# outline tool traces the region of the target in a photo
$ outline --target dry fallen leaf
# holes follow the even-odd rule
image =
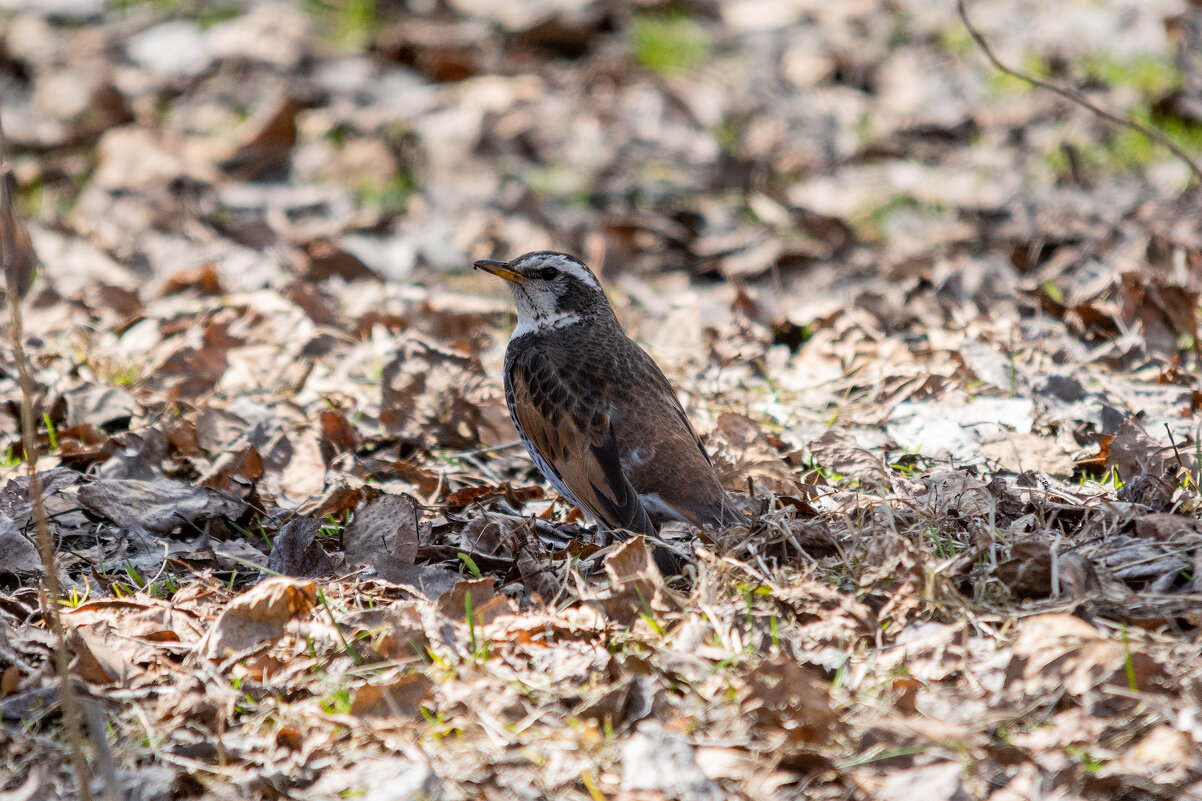
[[[678,609],[680,605],[679,599],[666,585],[652,553],[642,536],[636,536],[624,543],[606,558],[605,571],[610,580],[609,590],[598,595],[593,601],[608,616],[619,624],[630,625],[645,615],[653,616]]]
[[[163,478],[150,481],[127,479],[104,479],[91,481],[80,487],[77,498],[82,506],[97,516],[110,520],[119,527],[130,529],[142,529],[156,533],[167,533],[206,519],[219,518],[238,519],[246,508],[245,502],[232,498],[227,494]]]
[[[828,690],[814,673],[783,654],[777,654],[761,662],[748,674],[746,689],[741,705],[745,713],[751,715],[757,726],[772,730],[781,730],[789,739],[809,743],[819,743],[827,741],[838,718],[831,709]]]
[[[409,337],[398,343],[394,355],[383,368],[381,422],[404,440],[429,446],[469,448],[475,446],[483,439],[496,442],[512,434],[492,432],[481,406],[504,406],[500,389],[487,377],[477,359]]]
[[[264,642],[274,642],[283,636],[288,623],[302,619],[317,605],[317,588],[313,582],[303,582],[282,578],[271,578],[236,597],[228,604],[198,646],[199,653],[211,659],[216,659],[250,650]]]
[[[249,181],[262,179],[276,169],[286,165],[297,138],[297,115],[303,106],[297,98],[286,97],[269,110],[257,124],[254,135],[219,165],[222,170],[238,180]]]
[[[334,567],[329,557],[315,538],[322,527],[319,521],[308,518],[296,517],[286,522],[273,540],[271,552],[266,566],[274,572],[288,576],[312,578],[328,577],[334,574]]]
[[[715,453],[723,485],[729,490],[746,492],[750,481],[763,490],[773,494],[788,495],[796,493],[798,482],[790,469],[756,423],[748,417],[728,412],[720,415],[717,422],[717,428],[723,442]]]
[[[1133,689],[1148,691],[1163,675],[1163,667],[1153,658],[1137,647],[1103,635],[1100,631],[1077,617],[1062,613],[1047,613],[1025,619],[1013,644],[1011,661],[1007,671],[1007,681],[1013,685],[1007,689],[1027,695],[1037,695],[1050,692],[1065,692],[1082,702],[1091,704],[1099,700],[1099,689],[1107,685],[1126,687],[1133,682]]]
[[[421,706],[433,687],[433,682],[426,676],[419,674],[409,674],[387,684],[368,684],[360,686],[354,694],[351,705],[351,714],[375,718],[388,717],[421,719]]]
[[[809,445],[816,461],[824,467],[836,473],[858,480],[868,488],[889,488],[892,484],[892,471],[878,458],[858,446],[850,434],[843,430],[831,428]]]
[[[6,182],[1,195],[5,202],[0,207],[0,254],[4,275],[4,283],[0,290],[0,300],[4,300],[11,289],[22,300],[28,292],[38,265],[38,258],[24,221],[15,208],[16,185],[6,163],[0,163],[0,181]],[[7,153],[0,152],[0,159],[7,158]]]
[[[381,577],[391,581],[399,581],[403,569],[413,566],[418,547],[418,511],[416,501],[408,495],[381,495],[358,505],[353,521],[343,532],[343,544],[348,564],[371,566]]]

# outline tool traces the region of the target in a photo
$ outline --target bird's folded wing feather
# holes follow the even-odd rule
[[[639,382],[659,392],[666,402],[674,411],[676,417],[685,431],[687,431],[707,464],[712,466],[712,461],[701,439],[693,427],[679,400],[674,388],[648,353],[636,345],[636,365],[634,370]]]
[[[622,472],[618,445],[612,423],[607,415],[597,411],[590,414],[570,401],[576,394],[568,384],[568,380],[548,362],[534,359],[518,359],[510,367],[508,376],[513,399],[513,412],[525,435],[586,512],[610,529],[623,529],[653,535],[654,530],[636,491]]]

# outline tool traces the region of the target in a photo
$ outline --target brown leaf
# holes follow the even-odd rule
[[[219,164],[220,169],[238,180],[252,181],[265,177],[274,170],[287,164],[297,139],[296,117],[302,106],[298,99],[286,97],[267,113],[256,125],[254,135],[237,149],[231,156]]]
[[[263,476],[265,472],[262,457],[257,447],[244,443],[241,447],[222,453],[201,477],[199,483],[203,486],[215,490],[231,490],[238,486],[252,484]]]
[[[632,675],[628,673],[613,684],[594,693],[573,711],[573,716],[583,720],[593,720],[603,725],[608,725],[619,730],[626,724],[645,718],[651,713],[657,689],[647,676]]]
[[[106,621],[99,621],[93,624],[76,626],[68,631],[68,642],[75,657],[71,670],[88,682],[94,684],[114,684],[124,687],[130,687],[135,679],[146,672],[135,663],[152,661],[144,655],[150,649],[129,639]]]
[[[824,467],[836,473],[858,480],[867,487],[878,488],[889,488],[892,484],[892,473],[883,461],[859,446],[846,430],[832,428],[810,444],[810,450],[816,461]]]
[[[364,502],[356,509],[352,523],[343,530],[343,543],[348,564],[371,566],[378,575],[388,581],[399,581],[404,568],[413,566],[418,547],[418,509],[416,501],[408,495],[385,494]]]
[[[757,424],[746,416],[728,412],[720,415],[717,421],[717,429],[723,441],[717,452],[718,461],[727,463],[720,466],[720,474],[723,485],[729,490],[746,491],[749,480],[770,493],[780,495],[794,494],[797,490],[798,483],[791,470]]]
[[[361,439],[355,428],[340,411],[322,410],[318,417],[324,441],[335,451],[355,451],[361,443]]]
[[[1178,455],[1171,446],[1164,445],[1152,438],[1141,425],[1131,418],[1127,418],[1121,424],[1114,438],[1109,444],[1107,466],[1116,468],[1121,479],[1127,481],[1142,473],[1161,480],[1171,474],[1175,474],[1179,466]],[[1188,454],[1181,454],[1182,460],[1190,458]]]
[[[1196,519],[1180,514],[1155,513],[1142,516],[1135,520],[1135,531],[1137,536],[1164,542],[1184,541],[1198,543],[1202,535],[1202,525]]]
[[[132,598],[105,598],[83,603],[64,616],[73,625],[80,626],[101,622],[112,624],[125,636],[151,642],[194,644],[200,640],[204,633],[196,614],[179,608],[175,603],[139,595]]]
[[[195,268],[182,270],[174,273],[166,279],[160,291],[160,295],[167,296],[184,293],[190,291],[202,296],[219,296],[227,294],[215,265],[210,262]]]
[[[898,493],[909,498],[918,506],[931,514],[942,516],[946,515],[969,519],[984,517],[992,514],[996,501],[985,483],[960,471],[942,471],[921,477],[918,481],[908,482],[896,481]]]
[[[238,519],[246,508],[246,503],[198,486],[192,486],[165,478],[148,481],[128,479],[106,479],[94,480],[80,487],[77,498],[85,509],[126,529],[142,529],[156,533],[169,533],[185,525],[193,525],[204,519],[221,518]]]
[[[1164,667],[1133,644],[1126,645],[1114,636],[1106,636],[1080,618],[1064,613],[1048,613],[1025,618],[1012,647],[1012,655],[1006,678],[1015,688],[1028,695],[1062,691],[1082,701],[1091,702],[1099,697],[1099,686],[1108,685],[1126,688],[1131,680],[1140,691],[1148,691],[1164,674]]]
[[[743,710],[751,716],[757,726],[783,729],[790,739],[811,743],[826,742],[838,718],[830,707],[829,694],[824,684],[815,674],[784,654],[776,654],[761,662],[747,677],[747,691],[741,705]]]
[[[346,623],[370,631],[375,635],[374,646],[378,653],[390,660],[423,660],[427,658],[426,652],[430,643],[425,631],[420,608],[414,603],[397,603],[390,607],[376,619],[367,620],[357,616],[351,616]]]
[[[352,714],[362,717],[384,718],[389,717],[421,718],[421,706],[434,686],[432,680],[419,673],[412,673],[387,684],[380,685],[372,684],[362,685],[355,690],[351,705]]]
[[[1035,598],[1046,597],[1051,594],[1051,545],[1043,540],[1034,539],[1015,542],[1011,549],[1011,558],[999,564],[996,569],[996,576],[1019,598]]]
[[[636,536],[624,543],[606,558],[605,570],[610,580],[610,590],[594,599],[597,605],[608,615],[618,623],[629,625],[639,620],[641,615],[653,615],[657,613],[674,611],[680,609],[680,602],[666,585],[651,550],[646,544],[644,536]]]
[[[282,637],[289,622],[303,618],[317,605],[317,588],[313,582],[301,582],[284,578],[271,578],[243,593],[231,601],[198,646],[198,652],[211,659],[244,652],[266,641],[275,641]]]
[[[439,613],[453,620],[466,620],[467,598],[471,596],[471,607],[478,623],[480,622],[478,612],[496,597],[495,582],[490,577],[473,580],[465,580],[457,582],[452,589],[439,597],[436,606]]]
[[[467,448],[476,446],[481,440],[486,423],[481,407],[485,405],[504,406],[499,388],[485,376],[480,362],[475,358],[427,344],[412,337],[399,342],[393,356],[383,369],[381,423],[404,440],[428,448],[436,447]]]
[[[1176,477],[1182,469],[1192,470],[1197,462],[1192,455],[1156,441],[1131,417],[1123,421],[1109,447],[1107,466],[1115,468],[1124,485],[1121,491],[1122,498],[1157,508],[1162,508],[1170,502],[1177,485]]]
[[[341,324],[341,316],[339,312],[337,301],[323,290],[320,286],[305,280],[296,280],[289,284],[282,293],[283,297],[300,307],[316,325],[334,328]]]
[[[319,436],[311,429],[307,428],[293,434],[289,438],[292,451],[291,457],[279,478],[279,485],[289,498],[296,500],[304,500],[314,496],[320,495],[325,486],[326,462],[323,456]]]
[[[296,577],[325,577],[334,575],[334,567],[325,551],[317,541],[316,536],[321,527],[320,522],[311,518],[295,517],[283,524],[273,541],[273,545],[267,565],[270,570],[284,575]]]
[[[303,244],[303,250],[305,257],[305,270],[301,276],[306,282],[317,283],[336,276],[346,281],[365,280],[380,281],[379,276],[359,258],[349,251],[338,247],[329,239],[319,239]]]
[[[1122,305],[1122,316],[1128,323],[1138,320],[1143,323],[1145,340],[1150,350],[1158,353],[1171,354],[1176,351],[1179,338],[1184,335],[1197,342],[1197,316],[1199,293],[1179,285],[1167,283],[1148,272],[1127,272],[1122,275],[1119,294]]]
[[[1101,585],[1096,569],[1091,561],[1080,553],[1056,553],[1054,570],[1051,544],[1045,540],[1029,539],[1016,542],[1011,549],[1011,558],[999,564],[996,569],[996,576],[1020,598],[1066,597],[1084,598],[1099,592]]]

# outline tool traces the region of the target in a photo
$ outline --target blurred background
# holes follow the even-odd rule
[[[496,376],[510,315],[506,289],[468,269],[472,260],[554,247],[580,255],[602,275],[624,320],[682,384],[770,423],[797,449],[839,415],[878,444],[973,459],[979,437],[936,443],[927,423],[882,434],[898,402],[994,394],[1026,404],[988,414],[1027,431],[1038,413],[1064,438],[1062,453],[1079,460],[1125,413],[1138,410],[1190,437],[1200,237],[1196,205],[1179,197],[1190,176],[1188,166],[1138,133],[1104,123],[1087,110],[990,68],[949,0],[745,0],[659,3],[330,0],[271,2],[156,0],[1,0],[0,105],[19,192],[45,272],[34,291],[35,325],[55,352],[91,369],[86,380],[171,400],[301,387],[304,400],[347,390],[350,370],[373,417],[385,339],[416,331],[484,360],[486,376]],[[1192,153],[1202,148],[1202,9],[1181,0],[1046,3],[1021,0],[977,0],[970,15],[1005,63],[1079,89],[1098,104],[1165,129]],[[213,309],[236,296],[257,315],[210,331]],[[1153,371],[1090,400],[1099,364],[1107,376]],[[290,367],[304,350],[318,361],[343,361],[300,382]],[[1064,381],[1048,388],[1045,374],[1067,364]]]
[[[1187,161],[1082,107],[992,68],[949,0],[757,0],[650,2],[603,0],[211,0],[0,0],[0,110],[22,211],[43,268],[24,305],[45,495],[83,675],[92,687],[123,686],[105,699],[115,756],[131,798],[365,797],[1061,799],[1202,799],[1198,651],[1202,582],[1198,349],[1202,208]],[[576,253],[599,273],[624,324],[666,370],[722,478],[753,518],[706,541],[678,595],[637,565],[638,545],[607,554],[526,458],[508,417],[499,378],[514,311],[506,286],[469,265],[547,247]],[[1197,0],[971,0],[968,13],[1004,62],[1167,133],[1202,159],[1202,7]],[[69,787],[48,677],[40,560],[31,540],[10,322],[5,314],[0,352],[0,787]],[[248,599],[295,635],[211,666],[201,653],[238,624]],[[307,616],[313,600],[261,603],[255,567],[321,580],[331,626]],[[413,717],[382,704],[395,690]]]

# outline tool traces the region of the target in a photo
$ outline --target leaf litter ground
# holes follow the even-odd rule
[[[1202,797],[1202,524],[1199,520],[1197,313],[1202,230],[1184,166],[1075,107],[991,74],[951,10],[924,3],[577,5],[562,11],[532,3],[423,5],[75,3],[3,5],[3,116],[22,202],[43,268],[26,304],[38,388],[42,482],[63,576],[74,677],[90,711],[94,791],[131,798],[530,798],[1173,799]],[[497,378],[512,311],[501,289],[466,270],[472,259],[550,247],[577,252],[600,270],[623,321],[667,369],[749,523],[705,538],[671,525],[661,535],[689,556],[684,577],[660,576],[641,540],[603,550],[516,448]],[[1201,125],[1196,6],[1163,1],[1072,6],[978,1],[970,10],[1004,59],[1083,89],[1096,101],[1153,120],[1196,149]],[[20,442],[16,376],[2,367],[0,421],[7,483],[0,492],[0,789],[13,799],[72,797]]]

